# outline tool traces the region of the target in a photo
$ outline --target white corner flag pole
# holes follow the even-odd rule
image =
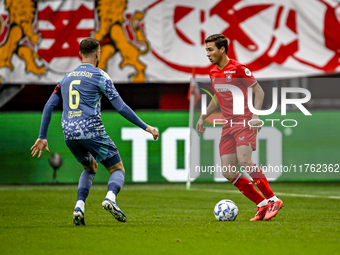
[[[192,142],[192,138],[191,136],[193,131],[194,113],[195,92],[195,82],[193,78],[190,81],[190,95],[189,114],[189,127],[190,133],[189,131],[190,151],[191,151]],[[191,186],[190,169],[191,171],[192,157],[191,152],[189,152],[189,165],[187,179],[186,185],[186,189],[189,190]]]

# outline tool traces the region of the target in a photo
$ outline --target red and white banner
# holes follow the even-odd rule
[[[64,0],[24,0],[18,1],[6,0],[0,2],[0,83],[35,83],[48,84],[55,83],[80,63],[78,44],[82,39],[91,36],[99,40],[101,44],[101,60],[99,66],[111,76],[114,82],[188,82],[194,73],[197,77],[207,77],[211,65],[206,56],[204,38],[215,33],[222,33],[227,37],[230,43],[228,56],[248,66],[257,79],[306,76],[340,72],[340,0],[156,0]]]

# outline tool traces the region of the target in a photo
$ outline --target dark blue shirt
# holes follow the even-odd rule
[[[89,139],[94,137],[107,135],[101,117],[101,98],[103,94],[109,99],[117,111],[124,117],[141,128],[146,129],[147,125],[126,105],[119,95],[111,79],[107,73],[100,69],[88,63],[83,63],[74,70],[65,76],[59,83],[45,106],[43,114],[39,138],[46,139],[48,127],[54,107],[60,102],[60,95],[63,101],[62,127],[65,140],[72,140]]]

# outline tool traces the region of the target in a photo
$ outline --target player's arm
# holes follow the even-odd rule
[[[117,96],[111,100],[112,106],[116,109],[118,113],[131,122],[153,135],[154,140],[156,140],[159,136],[159,134],[157,130],[153,127],[148,125],[139,118],[131,108],[127,105],[126,104],[119,95]]]
[[[53,113],[53,109],[58,105],[61,100],[61,96],[60,85],[58,84],[55,89],[54,91],[45,105],[43,112],[40,129],[39,136],[35,143],[31,148],[32,151],[31,154],[33,158],[39,151],[38,157],[39,159],[41,155],[44,148],[49,152],[48,144],[47,139],[47,133],[48,129],[51,119]]]
[[[206,110],[206,114],[202,114],[199,119],[196,126],[196,130],[199,137],[200,135],[200,133],[204,133],[206,129],[204,126],[205,120],[208,117],[219,108],[219,101],[216,95],[214,95],[214,99],[216,100],[211,100]],[[216,105],[215,103],[216,101]]]
[[[257,110],[261,110],[264,98],[264,92],[261,86],[257,83],[252,87],[252,91],[254,95],[254,108]],[[252,115],[252,119],[250,122],[251,126],[253,126],[254,127],[249,127],[249,129],[253,128],[253,131],[255,134],[261,130],[261,123],[259,119],[259,116],[255,114]]]

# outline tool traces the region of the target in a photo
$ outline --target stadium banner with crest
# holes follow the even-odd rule
[[[206,56],[204,38],[215,33],[223,33],[230,41],[229,56],[248,66],[257,79],[273,79],[277,78],[318,75],[340,71],[340,4],[339,0],[192,0],[63,0],[1,0],[0,8],[0,82],[4,84],[24,83],[48,84],[55,83],[80,63],[78,45],[82,39],[91,36],[99,40],[101,44],[101,58],[99,66],[111,76],[114,82],[189,82],[190,76],[207,77],[211,65]]]

